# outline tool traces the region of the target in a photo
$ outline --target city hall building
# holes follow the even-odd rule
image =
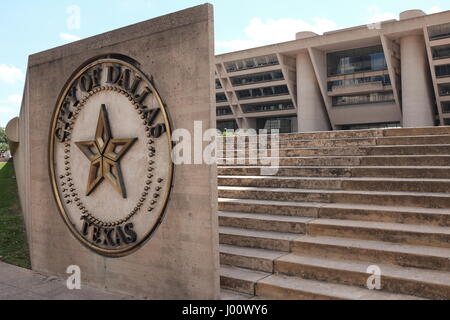
[[[213,5],[205,4],[57,47],[29,56],[20,116],[11,120],[5,130],[11,149],[32,270],[49,285],[35,285],[30,289],[18,287],[17,276],[0,277],[0,299],[47,294],[50,299],[72,299],[76,281],[92,301],[95,297],[88,286],[136,298],[188,300],[244,299],[291,300],[385,300],[450,299],[450,126],[425,127],[450,124],[450,11],[428,16],[419,10],[401,13],[399,21],[391,21],[318,35],[302,31],[294,41],[218,56],[214,54]],[[221,130],[241,128],[278,129],[282,132],[307,131],[270,139],[270,157],[263,139],[242,145],[242,139],[223,138],[216,165],[206,156],[215,150],[205,143],[217,121]],[[60,290],[51,279],[63,281]],[[366,128],[384,129],[348,131]],[[232,150],[237,139],[238,151]]]
[[[242,129],[279,129],[281,133],[395,127],[409,127],[450,125],[450,22],[450,11],[429,15],[419,10],[409,10],[400,14],[400,19],[329,32],[319,35],[312,32],[298,32],[294,41],[287,42],[216,56],[216,102],[217,126],[219,130]]]

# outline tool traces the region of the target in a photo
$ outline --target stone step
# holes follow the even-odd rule
[[[239,199],[219,198],[218,204],[221,211],[267,214],[274,215],[296,216],[303,217],[332,219],[353,220],[410,224],[450,227],[450,210],[446,209],[438,209],[411,207],[406,207],[375,205],[343,203],[296,202]]]
[[[385,178],[406,178],[429,179],[450,179],[450,167],[406,167],[408,166],[400,167],[387,166],[383,167],[366,167],[360,166],[356,167],[346,166],[322,167],[289,167],[283,166],[271,168],[262,166],[219,166],[217,169],[219,176],[265,176],[302,177],[337,177],[341,178],[345,177],[364,178],[362,177]]]
[[[274,271],[274,260],[288,254],[285,252],[263,249],[249,248],[229,245],[225,245],[221,244],[219,247],[220,257],[220,261],[221,265],[229,265],[231,266],[245,268],[258,271],[273,273]]]
[[[217,150],[217,158],[240,158],[245,157],[249,158],[260,157],[295,157],[318,156],[371,156],[394,155],[450,155],[450,147],[449,143],[444,145],[402,145],[390,146],[344,147],[300,148],[281,148],[278,150],[272,151],[269,147],[267,151],[258,152],[258,150],[251,150],[247,149],[243,150],[232,150],[228,152],[223,150]]]
[[[383,136],[405,136],[428,135],[445,135],[450,134],[450,127],[448,126],[440,126],[438,127],[428,127],[406,128],[401,128],[387,129],[383,130]]]
[[[255,149],[262,148],[266,148],[266,146],[274,146],[278,145],[281,149],[292,148],[303,148],[326,147],[343,147],[354,146],[358,147],[373,146],[422,145],[441,145],[450,144],[450,135],[435,135],[431,136],[413,136],[389,137],[367,138],[355,138],[333,139],[296,140],[281,141],[272,139],[264,140],[262,139],[244,142],[243,140],[227,141],[223,144],[224,149],[230,149],[230,147]]]
[[[425,145],[441,145],[450,144],[450,135],[446,134],[447,135],[439,135],[417,136],[419,135],[413,136],[394,136],[379,138],[376,139],[377,145],[391,146],[396,145],[418,145],[416,144]]]
[[[281,149],[292,148],[303,148],[326,147],[338,147],[357,146],[355,147],[364,146],[377,146],[377,141],[382,138],[348,138],[344,139],[326,139],[304,140],[294,140],[277,142],[273,142],[269,139],[266,143],[257,142],[259,143],[248,143],[246,147],[252,149],[256,149],[262,147],[266,144],[269,146],[276,145],[278,144]]]
[[[249,199],[240,199],[218,198],[218,206],[220,211],[251,213],[255,213],[277,215],[317,218],[319,214],[319,208],[325,205],[324,203],[312,202],[298,202],[276,201],[253,200]]]
[[[436,166],[450,166],[450,155],[415,155],[411,156],[409,155],[391,156],[376,156],[360,157],[360,165],[363,166],[423,166],[427,167]]]
[[[450,197],[448,194],[436,193],[393,192],[369,191],[320,190],[306,189],[265,188],[245,187],[238,187],[218,186],[218,196],[221,198],[244,199],[278,201],[301,202],[343,203],[368,204],[378,205],[382,204],[390,206],[424,207],[427,208],[450,208]]]
[[[371,264],[391,264],[408,267],[446,271],[450,271],[450,249],[446,248],[423,246],[393,243],[380,241],[318,236],[303,236],[293,240],[291,246],[292,252],[306,255],[317,256],[330,259],[340,259],[360,261],[365,261]]]
[[[225,227],[219,227],[219,238],[220,244],[263,249],[278,251],[289,252],[291,248],[291,242],[302,235],[269,231],[250,230],[241,228]]]
[[[347,167],[280,167],[275,169],[274,176],[293,176],[316,177],[349,177],[353,174],[351,168]],[[260,166],[262,167],[252,166],[233,166],[225,167],[219,166],[217,169],[219,176],[251,176],[268,175],[265,171],[268,167]]]
[[[255,294],[255,284],[259,281],[265,278],[271,274],[258,271],[222,265],[220,268],[220,284],[222,289],[235,291],[241,293],[254,296]]]
[[[366,289],[354,286],[349,286],[340,284],[336,284],[312,280],[303,279],[298,277],[281,275],[273,275],[260,280],[256,285],[256,295],[261,297],[280,300],[420,300],[420,298],[414,296],[398,294]]]
[[[340,204],[336,203],[334,204],[325,204],[319,208],[318,217],[326,219],[357,220],[364,221],[383,222],[404,224],[427,225],[433,226],[450,227],[450,210],[446,209],[438,209],[414,207],[385,206],[381,205],[350,204],[346,203]]]
[[[358,221],[354,220],[326,219],[317,219],[307,224],[307,234],[313,236],[321,236],[349,238],[390,242],[417,245],[441,247],[450,248],[450,227],[443,227],[419,225],[400,224],[381,222]]]
[[[367,262],[363,262],[333,259],[311,256],[296,254],[295,253],[280,257],[275,262],[275,271],[282,274],[300,277],[306,279],[316,280],[342,284],[358,286],[367,288],[368,279],[375,273],[369,267],[373,266],[377,267],[380,274],[380,280],[381,290],[389,292],[418,296],[431,299],[450,299],[450,273],[446,272],[414,268],[408,268],[392,265],[380,264],[372,265]],[[374,284],[370,279],[368,284]]]
[[[222,166],[268,166],[272,163],[278,163],[279,166],[292,166],[296,167],[301,166],[359,166],[361,163],[361,157],[351,156],[338,157],[330,156],[323,156],[321,157],[288,157],[272,158],[268,157],[262,158],[236,158],[235,161],[230,161],[231,159],[223,159],[225,158],[218,159],[218,163]]]
[[[408,128],[382,129],[352,130],[338,130],[334,131],[312,132],[302,133],[278,134],[280,141],[299,140],[328,139],[364,138],[383,137],[408,137],[434,135],[450,135],[450,127],[446,126],[442,126],[438,127]],[[235,135],[230,137],[218,137],[224,141],[231,141],[237,137]],[[269,135],[266,139],[271,139]]]
[[[367,156],[363,157],[359,156],[343,156],[339,157],[331,156],[309,157],[291,157],[269,158],[237,158],[234,162],[226,163],[225,159],[218,159],[222,166],[266,166],[277,161],[279,166],[313,166],[324,167],[328,166],[332,167],[339,166],[424,166],[428,167],[433,166],[450,166],[450,155],[417,155],[413,156],[407,155],[391,156]]]
[[[222,227],[227,227],[284,233],[301,234],[307,234],[313,236],[323,236],[348,238],[383,241],[389,242],[450,248],[450,227],[443,227],[419,225],[401,224],[394,223],[333,219],[319,219],[295,217],[283,216],[275,216],[263,214],[251,214],[227,212],[219,212],[219,225]]]
[[[249,300],[253,298],[255,296],[251,295],[245,294],[230,290],[225,289],[221,289],[220,292],[220,300],[226,301],[245,300]]]
[[[261,187],[266,188],[285,188],[308,189],[346,190],[375,191],[389,191],[443,193],[450,193],[450,179],[422,179],[400,178],[334,178],[312,177],[283,177],[261,176],[218,176],[218,185],[221,186]]]
[[[323,189],[336,190],[340,189],[343,184],[343,178],[322,178],[300,177],[280,177],[258,176],[229,176],[225,175],[223,176],[218,176],[218,185],[221,186],[254,187],[273,188],[319,189]]]
[[[220,226],[267,231],[271,231],[287,233],[305,234],[307,222],[311,222],[312,218],[297,217],[268,215],[269,214],[254,214],[234,212],[218,212]]]
[[[358,130],[336,131],[311,132],[303,133],[298,133],[280,134],[276,135],[280,141],[301,140],[326,139],[364,138],[379,137],[383,137],[383,131],[378,129],[371,129],[367,130]],[[237,136],[219,137],[218,138],[225,142],[235,141],[239,138]],[[261,134],[260,137],[270,140],[272,137],[272,135],[265,135]],[[256,136],[251,136],[245,135],[246,142],[250,138],[254,139]],[[438,134],[446,134],[444,133],[435,133]],[[244,137],[240,136],[239,137],[241,139]]]

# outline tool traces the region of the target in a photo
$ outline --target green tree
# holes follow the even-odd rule
[[[0,127],[0,152],[9,150],[9,147],[5,131],[5,128]]]

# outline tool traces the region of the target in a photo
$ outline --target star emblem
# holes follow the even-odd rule
[[[106,106],[102,104],[97,124],[95,135],[95,140],[91,141],[83,141],[74,143],[90,161],[90,166],[86,194],[88,197],[101,182],[105,179],[111,183],[115,190],[119,192],[125,200],[127,196],[120,165],[120,160],[138,139],[137,138],[121,139],[114,139],[112,136],[107,114]]]

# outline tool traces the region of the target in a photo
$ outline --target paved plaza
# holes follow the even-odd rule
[[[119,300],[130,299],[133,297],[127,295],[111,293],[106,291],[87,286],[82,286],[80,290],[69,290],[66,286],[66,281],[60,278],[44,276],[36,272],[0,262],[0,300]]]

